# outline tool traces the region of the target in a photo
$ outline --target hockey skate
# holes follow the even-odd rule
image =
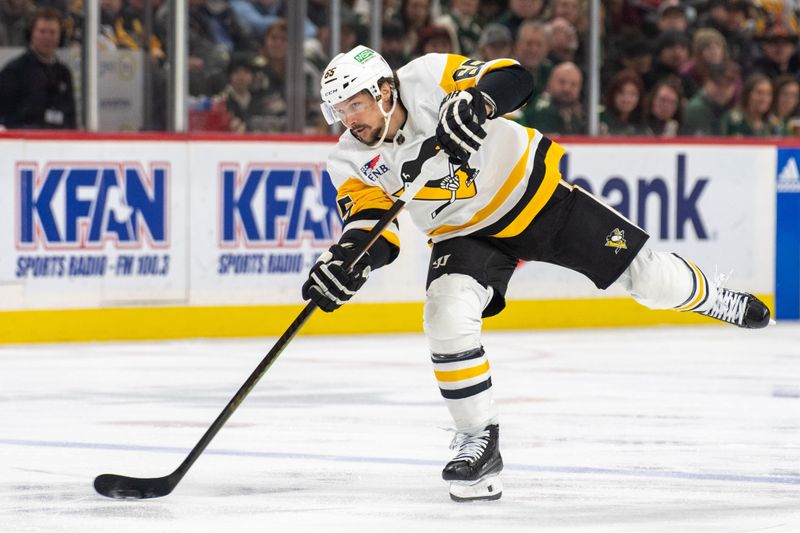
[[[499,451],[499,427],[496,423],[475,434],[457,432],[449,448],[456,450],[456,455],[444,468],[442,474],[443,479],[450,482],[450,495],[452,500],[457,501],[495,500],[500,499],[502,492],[502,484],[500,476],[503,466],[502,458]]]
[[[773,322],[770,317],[770,312],[766,305],[750,293],[731,290],[718,285],[717,296],[710,309],[698,313],[707,316],[747,329],[761,329]]]

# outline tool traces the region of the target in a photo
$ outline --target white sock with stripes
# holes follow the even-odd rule
[[[440,391],[451,414],[458,432],[472,432],[483,430],[487,424],[496,423],[497,413],[492,397],[492,387],[490,367],[480,341],[482,312],[491,299],[492,292],[469,276],[461,274],[446,274],[433,281],[427,291],[424,312],[424,328],[431,352],[434,371]]]
[[[691,262],[673,253],[659,252],[644,247],[617,281],[626,289],[637,302],[652,309],[674,309],[680,311],[701,311],[709,309],[716,297],[716,285],[710,282],[699,268]]]
[[[497,412],[493,399],[490,365],[482,347],[459,354],[445,355],[433,354],[432,359],[434,371],[440,391],[452,416],[457,431],[473,433],[482,430],[491,423],[496,423]]]

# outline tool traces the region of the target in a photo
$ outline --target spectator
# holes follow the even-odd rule
[[[237,133],[252,132],[257,129],[254,125],[255,120],[264,108],[262,95],[253,93],[254,69],[251,58],[246,54],[236,54],[231,59],[228,69],[228,84],[219,97],[224,101],[226,110],[233,115],[230,124],[230,130]]]
[[[684,109],[682,122],[683,134],[690,135],[723,135],[722,123],[723,117],[735,95],[740,71],[739,67],[730,60],[722,63],[711,65],[702,87],[687,104]]]
[[[774,83],[774,95],[772,108],[772,112],[780,122],[786,135],[800,135],[800,111],[798,108],[800,105],[800,82],[795,78],[789,75],[784,75],[777,78]]]
[[[660,80],[667,77],[679,77],[682,69],[689,59],[689,42],[688,38],[685,34],[670,31],[660,35],[656,44],[656,51],[654,65],[645,76],[646,86],[652,87]]]
[[[685,64],[681,72],[683,83],[684,93],[688,98],[692,97],[703,84],[712,66],[721,64],[729,60],[727,44],[723,36],[717,31],[711,28],[704,28],[696,32],[693,40],[691,60]]]
[[[400,9],[400,0],[383,0],[381,3],[381,7],[382,13],[381,18],[384,22],[388,20],[398,20]],[[374,4],[373,0],[352,0],[348,3],[352,4],[353,11],[359,15],[363,19],[368,19],[370,16],[373,4]],[[330,0],[321,0],[324,1],[330,2]]]
[[[583,64],[588,28],[588,5],[585,0],[553,0],[550,8],[551,20],[562,19],[567,21],[575,31],[576,37],[576,47],[573,61],[579,64]]]
[[[512,39],[516,39],[517,31],[524,20],[533,19],[541,20],[544,14],[545,0],[509,0],[508,9],[499,16],[494,22],[502,25],[509,29]]]
[[[82,0],[70,2],[66,12],[62,18],[62,27],[63,31],[62,38],[62,45],[69,47],[80,47],[84,41],[83,37],[84,25],[84,21],[82,5]],[[162,4],[162,9],[165,7]]]
[[[751,36],[753,23],[751,13],[755,8],[752,0],[710,0],[707,14],[701,20],[699,26],[712,28],[718,31],[725,40],[730,57],[746,72],[750,70],[753,57],[753,45]]]
[[[381,54],[393,70],[396,70],[403,66],[409,61],[409,57],[404,53],[404,33],[403,28],[399,21],[394,19],[384,20],[382,25],[381,44]],[[342,48],[342,50],[348,50],[352,48]]]
[[[283,0],[231,0],[230,5],[240,25],[255,39],[262,41],[266,31],[276,20],[287,16],[287,2]],[[304,28],[306,38],[311,40],[316,34],[317,27],[307,17]]]
[[[519,27],[515,50],[515,57],[525,69],[532,73],[534,89],[528,103],[533,103],[543,91],[554,65],[548,58],[548,50],[544,24],[533,20],[527,20]]]
[[[144,15],[144,6],[142,0],[130,0],[127,6],[122,0],[100,0],[100,41],[101,49],[127,49],[136,50],[143,49],[148,45],[152,59],[161,60],[165,57],[160,40],[154,35],[150,36],[149,43],[145,43],[145,33],[143,21]],[[159,2],[153,2],[155,9]]]
[[[555,134],[586,134],[586,128],[585,113],[580,98],[582,83],[582,74],[579,68],[573,63],[565,62],[554,67],[549,80],[546,91],[537,100],[534,105],[526,108],[521,122],[525,125],[536,128],[546,135]]]
[[[797,54],[798,33],[796,27],[796,21],[792,22],[782,17],[779,17],[758,36],[762,56],[754,62],[753,70],[774,79],[781,75],[786,74],[797,76],[800,69],[800,61]]]
[[[68,9],[67,4],[76,2],[80,0],[36,0],[36,5],[40,8],[51,8],[57,10],[62,17],[66,13]],[[63,25],[63,18],[62,23]]]
[[[32,0],[0,0],[0,46],[7,47],[19,47],[27,45],[26,33],[30,19],[37,9]]]
[[[332,58],[330,52],[331,34],[328,24],[319,27],[315,38],[306,40],[304,44],[304,55],[307,62],[320,72],[325,68]],[[344,51],[350,50],[363,40],[359,37],[365,30],[362,24],[360,15],[346,6],[342,6],[340,16],[340,37],[339,50]],[[319,92],[316,87],[313,92]],[[402,29],[400,38],[402,42]],[[285,22],[285,18],[280,20]]]
[[[228,63],[231,53],[235,50],[245,52],[255,52],[256,43],[240,25],[233,12],[224,0],[189,0],[189,92],[193,95],[207,95],[219,93],[226,84]],[[162,18],[168,16],[168,10],[164,10],[159,12]],[[162,19],[162,27],[166,27]]]
[[[624,38],[622,45],[622,53],[621,62],[622,68],[634,71],[643,77],[649,73],[653,64],[653,55],[651,46],[648,40],[640,34],[634,34]]]
[[[723,133],[731,136],[764,137],[782,135],[783,131],[779,120],[771,114],[771,110],[773,90],[771,80],[763,74],[753,74],[746,81],[743,88],[741,102],[738,107],[727,112],[723,120]]]
[[[644,133],[644,127],[641,114],[644,86],[640,76],[633,70],[622,70],[613,77],[605,94],[605,108],[600,115],[600,133],[606,135],[614,135],[627,136],[640,135]]]
[[[684,33],[688,31],[689,27],[689,18],[685,7],[678,2],[674,2],[669,0],[663,0],[657,9],[658,16],[656,24],[659,34],[666,32],[673,32]]]
[[[450,5],[450,9],[443,15],[436,20],[436,24],[447,27],[451,34],[455,36],[457,45],[456,52],[462,55],[470,57],[477,51],[478,43],[481,31],[481,27],[477,21],[479,0],[451,0]]]
[[[0,73],[0,124],[7,128],[32,129],[76,129],[76,111],[71,74],[68,68],[56,58],[56,53],[61,37],[61,15],[57,10],[43,8],[36,11],[31,22],[29,48],[25,53],[9,62]]]
[[[288,48],[288,23],[283,19],[279,19],[268,28],[265,36],[261,54],[256,60],[256,71],[253,91],[258,92],[263,104],[262,111],[255,126],[259,131],[270,132],[282,132],[287,130],[287,116],[288,106],[286,81]]]
[[[549,51],[549,57],[553,64],[558,64],[564,62],[575,62],[579,44],[578,37],[574,27],[564,18],[555,18],[545,26]]]
[[[405,32],[404,40],[405,44],[405,54],[411,56],[417,47],[419,30],[431,24],[431,17],[430,0],[402,0],[400,14]]]
[[[578,33],[582,33],[588,29],[588,7],[585,1],[579,0],[553,0],[551,6],[551,19],[562,18],[569,22],[575,28]]]
[[[419,33],[419,38],[417,50],[415,50],[415,55],[420,56],[429,53],[455,53],[452,35],[445,26],[432,25],[424,28]]]
[[[663,138],[676,136],[680,130],[682,114],[682,91],[680,80],[676,77],[663,78],[655,84],[646,98],[644,107],[645,111],[644,121],[645,133],[649,135]]]
[[[482,32],[478,47],[479,51],[478,57],[485,61],[506,57],[510,57],[512,53],[513,40],[510,31],[503,25],[493,23],[486,26]]]

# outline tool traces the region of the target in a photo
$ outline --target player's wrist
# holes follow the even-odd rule
[[[494,100],[486,92],[480,91],[483,96],[487,119],[492,119],[496,118],[497,110],[497,106]]]

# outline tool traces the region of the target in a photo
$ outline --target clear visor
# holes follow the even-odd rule
[[[340,118],[336,112],[333,106],[332,106],[326,102],[322,102],[320,105],[323,115],[328,125],[334,125]]]
[[[362,98],[354,99],[350,99],[334,106],[326,102],[321,102],[321,110],[326,121],[329,125],[333,125],[338,121],[345,123],[345,119],[349,116],[360,114],[367,110],[370,104],[377,102],[369,98]]]

